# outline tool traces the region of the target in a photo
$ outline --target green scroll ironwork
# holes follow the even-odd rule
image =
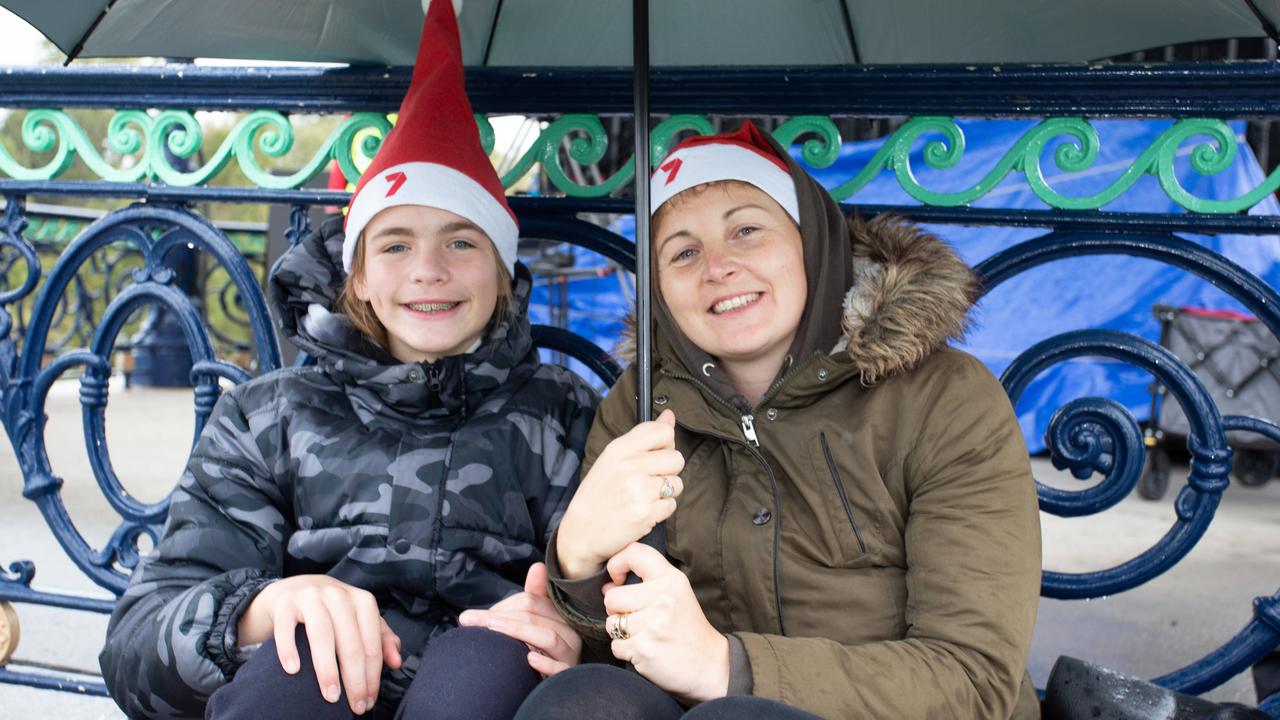
[[[1189,166],[1207,177],[1226,170],[1238,151],[1238,141],[1226,122],[1215,119],[1183,119],[1166,128],[1110,185],[1088,196],[1071,196],[1056,190],[1047,169],[1051,165],[1061,179],[1094,168],[1101,144],[1096,130],[1085,118],[1048,118],[1028,129],[976,183],[960,190],[938,191],[925,186],[912,163],[912,152],[921,142],[923,162],[935,177],[960,163],[966,150],[963,130],[951,117],[919,116],[911,119],[885,140],[868,163],[830,190],[838,200],[856,199],[858,192],[882,173],[891,172],[907,195],[928,206],[963,206],[983,198],[1012,174],[1021,174],[1034,194],[1051,208],[1074,210],[1100,209],[1121,196],[1145,175],[1156,177],[1167,196],[1191,212],[1221,214],[1243,212],[1280,188],[1280,168],[1243,196],[1222,200],[1200,198],[1187,191],[1179,181],[1174,168],[1179,154],[1189,154]],[[22,164],[0,143],[0,174],[19,180],[55,180],[78,158],[100,179],[110,182],[155,182],[184,187],[204,185],[234,163],[258,188],[299,189],[336,160],[348,181],[355,183],[393,124],[387,116],[362,112],[343,118],[309,159],[289,175],[274,175],[258,158],[282,159],[294,146],[294,128],[285,114],[259,110],[243,117],[201,167],[180,170],[201,150],[205,134],[193,112],[166,110],[155,114],[134,110],[117,111],[110,121],[102,151],[73,117],[60,110],[31,110],[21,126],[21,141],[28,151],[52,157],[33,168]],[[567,114],[550,123],[500,178],[508,188],[538,165],[554,188],[572,197],[601,197],[613,194],[634,181],[634,157],[602,180],[585,183],[581,168],[599,163],[609,150],[609,137],[597,115]],[[802,159],[813,168],[827,168],[837,159],[842,139],[834,123],[825,116],[797,116],[780,125],[773,134],[785,147],[802,141]],[[654,158],[662,158],[680,135],[712,133],[712,123],[702,115],[674,115],[656,126],[649,137]],[[487,117],[475,116],[486,152],[494,149],[495,135]]]

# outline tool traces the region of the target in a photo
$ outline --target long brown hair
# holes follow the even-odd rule
[[[355,327],[385,350],[390,351],[386,328],[377,317],[372,304],[359,298],[354,287],[357,278],[364,279],[365,267],[365,243],[363,235],[357,239],[352,258],[351,270],[338,296],[338,309],[349,317]],[[491,241],[488,246],[494,260],[497,271],[499,292],[493,313],[485,329],[485,334],[507,314],[512,297],[512,277],[498,255]]]

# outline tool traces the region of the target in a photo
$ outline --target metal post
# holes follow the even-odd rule
[[[637,422],[644,422],[651,419],[652,380],[651,337],[652,326],[650,260],[650,206],[649,185],[650,169],[649,146],[649,66],[648,29],[649,17],[647,0],[633,0],[633,48],[635,151],[635,204],[637,343],[638,390],[637,395]]]

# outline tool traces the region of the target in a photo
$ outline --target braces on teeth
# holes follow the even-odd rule
[[[427,303],[423,304],[407,304],[412,309],[421,312],[436,312],[449,310],[456,306],[457,303]]]

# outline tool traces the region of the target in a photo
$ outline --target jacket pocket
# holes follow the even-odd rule
[[[825,432],[821,432],[819,436],[823,457],[833,483],[858,544],[859,550],[864,554],[867,550],[865,542],[854,515],[836,465],[832,457]]]

